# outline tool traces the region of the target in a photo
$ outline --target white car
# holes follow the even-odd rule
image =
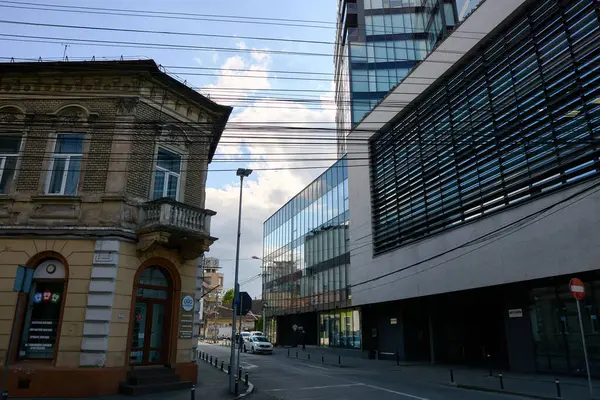
[[[251,331],[250,334],[250,336],[266,336],[263,332],[259,331]]]
[[[248,349],[253,353],[265,353],[272,354],[273,350],[273,346],[267,338],[263,336],[251,336],[248,341],[244,343],[244,351],[247,353]]]

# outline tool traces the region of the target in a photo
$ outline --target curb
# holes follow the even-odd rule
[[[546,400],[555,400],[558,398],[555,396],[544,396],[511,391],[507,390],[496,389],[483,387],[479,386],[468,385],[456,383],[448,383],[443,386],[453,387],[470,390],[487,392],[518,396],[523,397],[535,399]]]
[[[255,388],[253,384],[249,381],[248,380],[248,385],[246,391],[233,398],[233,400],[241,399],[253,393]],[[198,359],[196,360],[202,361],[208,364],[212,367],[216,368],[219,370],[221,369],[216,367],[208,361],[202,359]],[[226,369],[221,371],[222,372],[227,375],[229,375]],[[243,383],[243,379],[239,381]]]

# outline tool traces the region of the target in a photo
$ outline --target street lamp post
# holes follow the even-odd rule
[[[267,305],[266,296],[266,277],[267,275],[265,271],[266,269],[264,263],[263,263],[262,268],[262,324],[262,330],[266,337],[270,337],[268,335],[266,321],[266,309]],[[259,260],[263,262],[263,259],[256,256],[252,256],[252,259]]]
[[[238,215],[237,238],[235,264],[234,288],[233,309],[231,343],[231,349],[230,360],[231,372],[229,376],[229,389],[231,393],[235,394],[235,376],[238,370],[238,367],[235,362],[236,359],[235,354],[235,347],[237,340],[235,339],[236,331],[236,316],[238,312],[239,290],[238,278],[239,274],[239,253],[240,249],[241,227],[242,205],[243,182],[244,178],[250,176],[253,170],[249,169],[239,168],[235,174],[240,177],[240,184],[239,207]]]

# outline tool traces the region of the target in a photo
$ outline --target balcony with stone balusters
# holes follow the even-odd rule
[[[164,198],[145,203],[141,209],[141,218],[137,229],[138,243],[138,251],[148,251],[154,246],[162,246],[180,251],[183,259],[195,259],[208,250],[210,245],[218,239],[210,236],[210,218],[217,213],[211,210],[201,209],[172,200]]]

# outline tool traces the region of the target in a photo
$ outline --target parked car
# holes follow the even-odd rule
[[[263,336],[259,336],[255,335],[250,337],[248,341],[244,343],[243,351],[246,352],[249,350],[253,353],[262,353],[273,354],[273,346],[267,338]]]
[[[259,331],[251,331],[250,334],[250,336],[265,336],[263,332]]]

